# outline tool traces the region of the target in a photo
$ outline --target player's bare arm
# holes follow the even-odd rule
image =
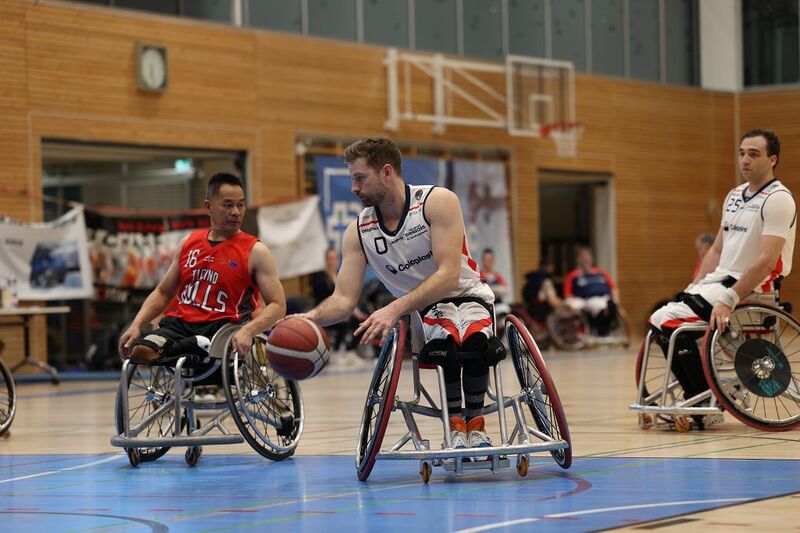
[[[784,238],[772,235],[763,235],[760,240],[760,254],[732,287],[739,299],[746,297],[765,279],[769,276],[775,266],[783,248],[785,242]],[[723,332],[733,309],[729,304],[715,301],[710,320],[710,327],[716,327]]]
[[[249,350],[254,336],[270,328],[286,314],[286,303],[284,291],[278,276],[275,260],[268,247],[261,242],[257,242],[251,250],[248,262],[250,271],[254,281],[265,303],[265,307],[246,324],[236,332],[232,340],[233,347],[240,353],[244,353]]]
[[[180,287],[180,269],[179,265],[180,255],[187,237],[184,237],[178,245],[166,273],[154,290],[148,295],[128,329],[121,335],[118,347],[121,354],[130,355],[131,343],[141,335],[141,328],[162,313],[177,293]]]
[[[340,322],[350,317],[357,305],[366,269],[366,259],[361,248],[358,235],[356,219],[349,224],[344,234],[342,244],[342,263],[338,272],[333,293],[305,316],[325,326]]]
[[[693,281],[694,285],[701,280],[709,273],[714,271],[718,265],[722,251],[723,233],[721,226],[712,246],[711,247],[704,256],[697,276]]]
[[[461,256],[465,230],[459,199],[453,192],[442,188],[434,188],[425,203],[425,212],[430,222],[433,259],[437,267],[436,272],[413,290],[374,313],[358,327],[356,334],[363,333],[362,344],[376,338],[384,339],[400,317],[412,311],[421,309],[426,306],[439,301],[458,287],[458,283],[461,265]]]

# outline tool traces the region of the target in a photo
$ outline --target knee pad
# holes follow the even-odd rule
[[[486,366],[494,366],[505,358],[506,354],[506,350],[500,339],[495,336],[487,337],[481,333],[469,337],[464,343],[462,347],[462,359],[469,360],[476,360]]]
[[[459,359],[458,347],[452,336],[449,336],[445,339],[434,339],[427,342],[423,347],[418,356],[419,361],[426,364],[432,364],[444,367],[454,367],[458,365]]]

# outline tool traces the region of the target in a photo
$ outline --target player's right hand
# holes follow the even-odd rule
[[[141,334],[140,328],[133,325],[131,325],[121,336],[119,341],[118,348],[120,354],[126,357],[130,356],[132,346],[131,345],[134,340],[138,338]]]

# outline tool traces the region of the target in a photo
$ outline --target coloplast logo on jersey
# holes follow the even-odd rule
[[[410,260],[405,263],[401,263],[397,267],[399,271],[404,271],[409,270],[419,264],[432,258],[432,250],[426,254]]]
[[[386,264],[388,265],[385,265],[386,269],[393,274],[397,275],[398,271],[394,266],[390,265]]]

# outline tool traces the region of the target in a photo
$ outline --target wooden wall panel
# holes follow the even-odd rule
[[[510,154],[512,222],[518,287],[525,272],[535,266],[539,256],[538,179],[543,169],[610,174],[615,184],[618,274],[625,306],[638,323],[655,300],[678,291],[688,280],[694,260],[693,241],[698,232],[712,230],[718,225],[719,203],[735,177],[735,103],[733,95],[585,75],[577,76],[577,114],[587,127],[576,159],[557,158],[551,140],[510,137],[499,129],[450,127],[444,135],[435,135],[429,124],[402,123],[398,132],[386,132],[385,48],[232,27],[189,20],[75,4],[8,0],[0,4],[0,58],[5,76],[0,81],[0,104],[11,109],[0,125],[0,139],[15,143],[11,149],[0,143],[0,155],[9,156],[11,164],[0,167],[0,185],[23,179],[39,187],[38,157],[40,139],[44,137],[247,150],[251,155],[252,200],[297,194],[302,189],[295,158],[295,141],[300,134],[345,140],[364,135],[387,134],[408,144],[502,150]],[[135,89],[134,52],[136,41],[164,44],[169,49],[170,87],[163,95],[144,94]],[[430,98],[430,80],[415,75],[413,91],[418,103]],[[20,212],[19,202],[0,197],[0,213]],[[38,212],[33,202],[25,209]]]

